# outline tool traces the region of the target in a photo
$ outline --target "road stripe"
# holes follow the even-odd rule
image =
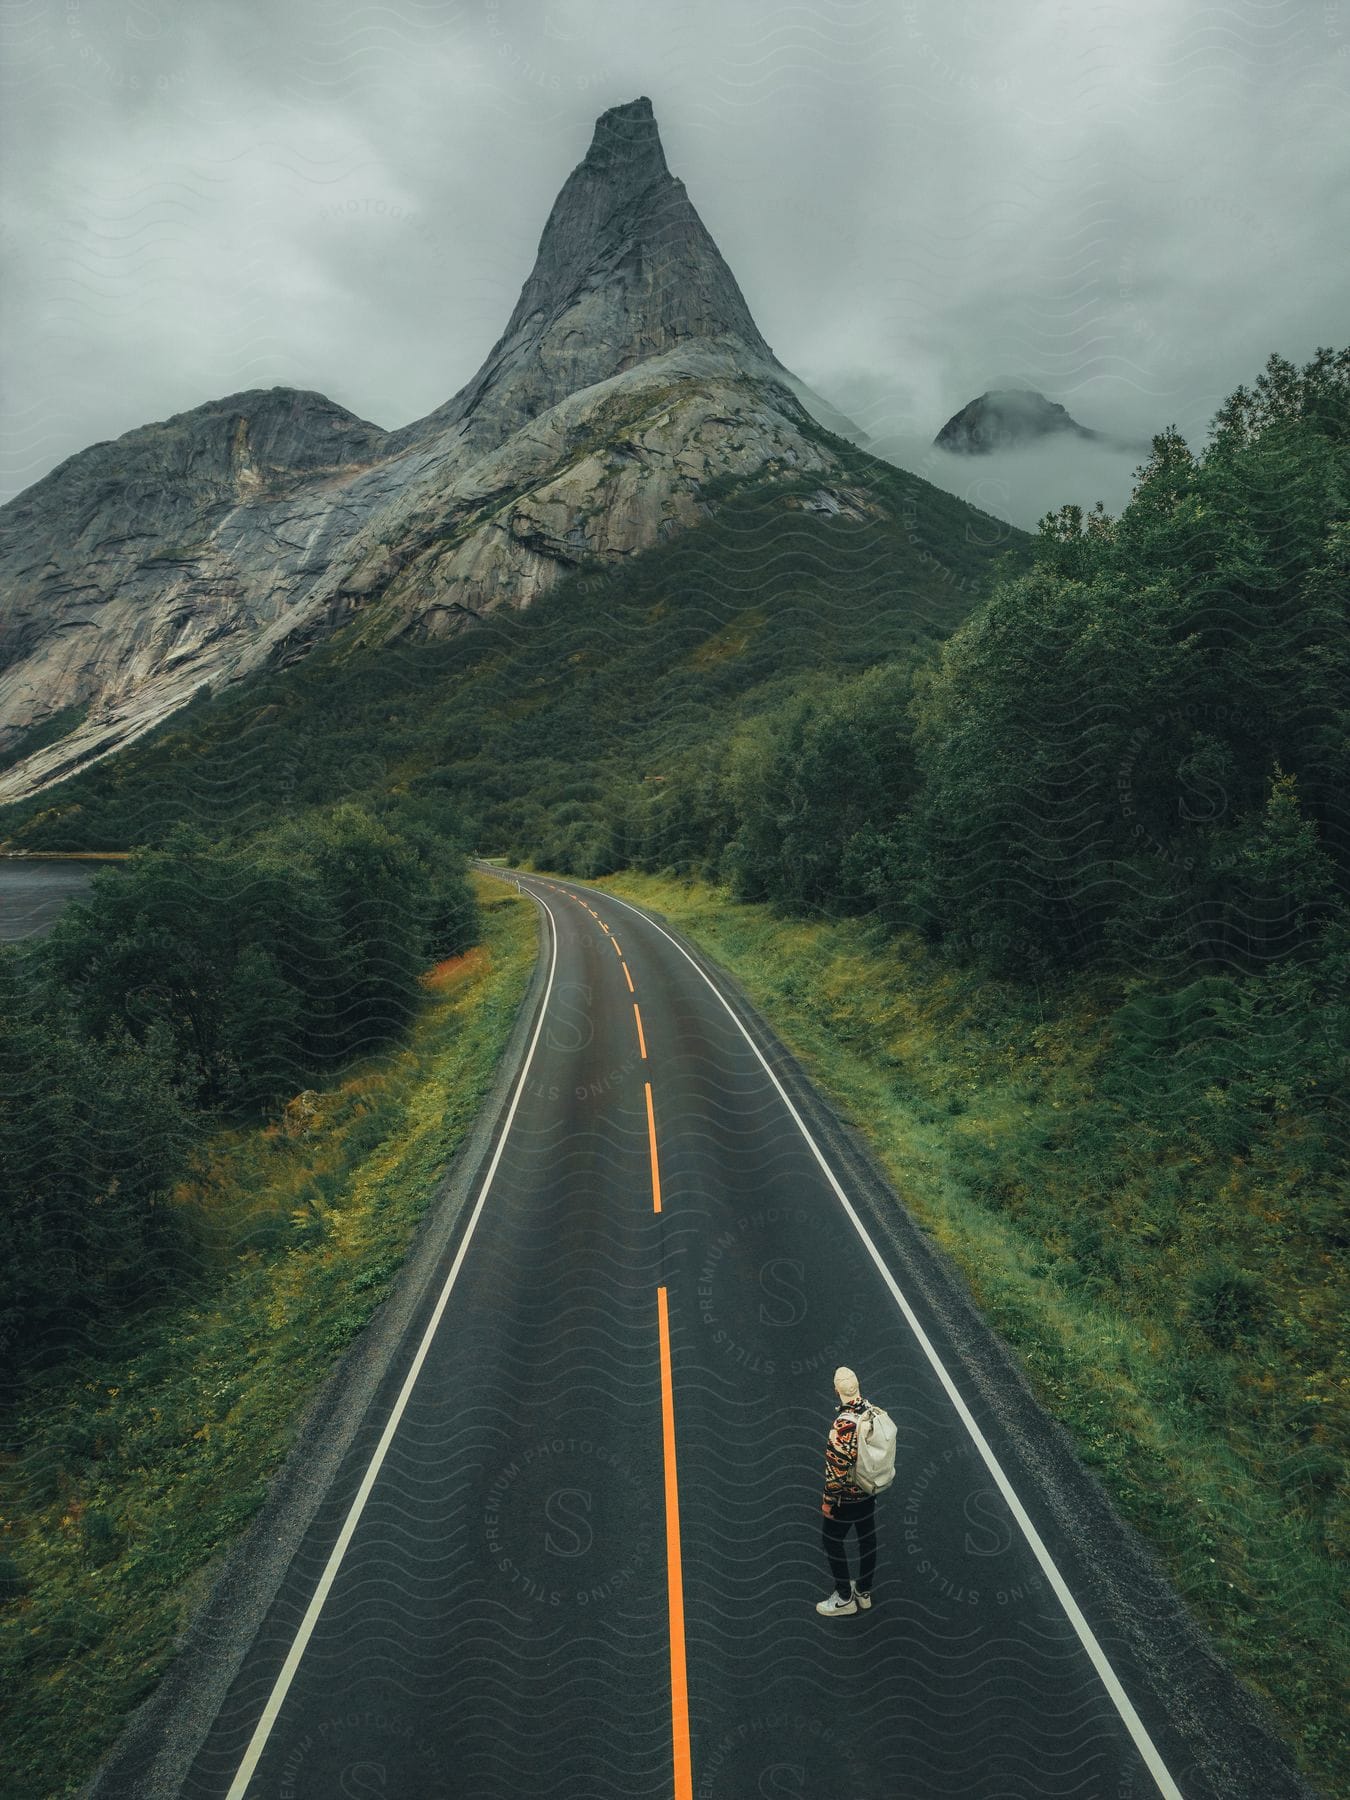
[[[658,1213],[662,1211],[656,1134],[652,1090],[651,1085],[648,1081],[645,1085],[647,1115],[649,1130],[650,1159],[653,1202],[653,1210]]]
[[[622,960],[622,952],[617,940],[611,937],[611,942],[616,952]]]
[[[692,1765],[686,1655],[672,1376],[666,1287],[657,1288],[661,1377],[664,1479],[666,1523],[674,1800],[692,1800]]]
[[[634,1000],[633,1007],[636,1023],[641,1056],[643,1060],[647,1060],[647,1052],[645,1044],[645,1038],[638,1003]]]
[[[534,895],[548,914],[552,931],[552,956],[548,980],[535,1029],[495,1151],[476,1204],[430,1320],[371,1460],[230,1788],[225,1800],[243,1800],[348,1548],[402,1418],[458,1276],[499,1166],[544,1024],[557,966],[558,936],[555,918],[543,897]]]
[[[1164,1800],[1185,1800],[1179,1789],[1006,1474],[932,1344],[806,1124],[751,1035],[713,981],[678,941],[637,907],[613,894],[606,897],[628,908],[669,941],[708,986],[747,1042],[801,1133],[906,1320],[1018,1524]],[[655,1171],[655,1142],[653,1130],[653,1167]],[[647,1103],[651,1119],[650,1085]]]
[[[635,992],[633,981],[625,960],[621,965],[627,982],[630,993]]]

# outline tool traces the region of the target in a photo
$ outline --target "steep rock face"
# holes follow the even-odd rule
[[[1033,389],[992,390],[971,401],[945,424],[934,439],[935,446],[959,454],[985,454],[997,450],[1022,447],[1062,433],[1084,440],[1107,442],[1105,435],[1077,424],[1062,405],[1053,402]]]
[[[0,748],[53,711],[82,706],[88,714],[79,734],[112,748],[128,702],[145,693],[147,724],[182,703],[320,573],[350,530],[354,512],[342,491],[378,452],[384,433],[319,395],[278,389],[237,394],[87,450],[68,460],[0,511],[0,722]],[[65,768],[54,751],[47,751],[44,769]]]
[[[452,493],[446,493],[435,470],[408,482],[388,506],[372,514],[310,595],[302,620],[288,616],[269,633],[286,654],[331,632],[355,606],[372,605],[369,631],[378,637],[440,635],[503,604],[526,605],[571,569],[619,561],[706,517],[701,488],[713,477],[770,470],[830,470],[834,459],[800,431],[806,414],[786,388],[777,387],[770,368],[717,345],[690,344],[566,398],[458,473]]]
[[[771,356],[734,279],[664,158],[649,101],[640,99],[601,116],[588,154],[563,187],[509,325],[473,380],[440,410],[389,434],[318,395],[279,389],[234,395],[80,453],[0,511],[0,759],[23,752],[28,731],[80,712],[73,729],[0,771],[0,801],[24,796],[124,744],[186,703],[201,684],[237,680],[269,662],[293,661],[360,611],[373,638],[446,633],[501,605],[527,605],[572,568],[629,557],[706,516],[700,488],[711,476],[773,468],[830,471],[834,462],[803,427],[824,406]]]
[[[474,448],[496,443],[562,398],[689,341],[731,337],[744,349],[771,358],[733,276],[678,180],[668,171],[650,101],[643,97],[600,116],[589,151],[564,184],[545,226],[535,264],[505,330],[476,375],[447,405],[393,435],[392,448],[422,441],[455,427]]]

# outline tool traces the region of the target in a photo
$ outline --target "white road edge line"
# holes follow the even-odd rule
[[[532,893],[549,917],[552,934],[552,959],[539,1017],[494,1155],[476,1204],[433,1313],[351,1507],[225,1800],[243,1800],[301,1661],[403,1415],[458,1276],[502,1156],[543,1027],[557,963],[558,939],[556,921],[546,901]]]
[[[750,1034],[713,981],[675,938],[637,907],[608,892],[605,897],[624,905],[665,937],[705,981],[750,1046],[802,1134],[942,1384],[976,1448],[1012,1512],[1158,1788],[1165,1800],[1185,1800],[1179,1789],[1010,1482],[913,1311],[805,1123]]]

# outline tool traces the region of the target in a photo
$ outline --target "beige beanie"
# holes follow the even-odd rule
[[[857,1376],[851,1368],[841,1366],[835,1371],[834,1384],[837,1391],[845,1400],[860,1397],[860,1388]]]

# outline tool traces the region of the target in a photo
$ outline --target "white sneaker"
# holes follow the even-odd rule
[[[835,1591],[825,1600],[817,1603],[816,1610],[821,1614],[828,1617],[856,1614],[858,1607],[855,1598],[851,1595],[846,1599],[841,1599]]]
[[[852,1596],[861,1610],[869,1610],[872,1605],[872,1597],[870,1591],[864,1591],[859,1588],[855,1581],[852,1585]]]

